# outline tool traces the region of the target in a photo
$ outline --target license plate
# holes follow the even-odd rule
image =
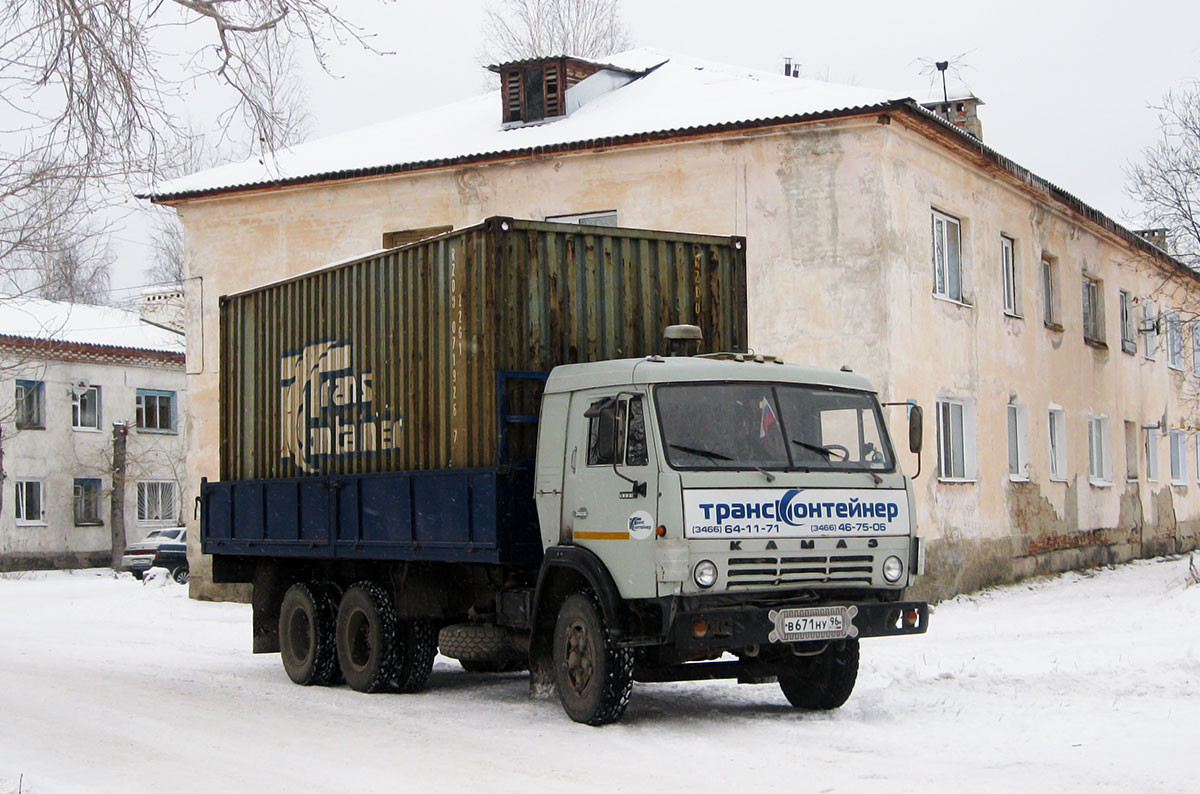
[[[838,639],[857,636],[857,630],[851,620],[857,612],[857,607],[832,606],[775,610],[769,611],[769,616],[775,626],[767,638],[772,642],[792,642],[812,640]]]

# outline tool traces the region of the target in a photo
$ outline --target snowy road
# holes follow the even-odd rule
[[[1200,792],[1200,587],[1185,588],[1186,558],[1143,562],[1087,574],[1067,574],[940,604],[925,637],[865,640],[859,687],[845,708],[827,715],[793,711],[775,686],[740,686],[730,683],[638,685],[624,722],[599,730],[566,719],[556,701],[528,701],[524,675],[476,676],[439,657],[430,691],[417,695],[362,695],[346,688],[306,689],[288,683],[276,655],[250,655],[248,606],[191,602],[178,585],[140,584],[102,571],[44,573],[0,580],[0,794],[151,791],[163,786],[182,792],[327,792],[706,791],[901,792]]]

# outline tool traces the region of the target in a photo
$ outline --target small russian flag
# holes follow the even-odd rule
[[[767,398],[763,398],[760,402],[761,411],[760,440],[766,440],[770,427],[776,422],[776,416]]]

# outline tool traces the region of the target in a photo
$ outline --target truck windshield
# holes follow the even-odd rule
[[[841,470],[893,471],[894,459],[876,398],[870,393],[815,386],[745,382],[739,383],[668,384],[656,388],[656,402],[668,463],[676,469],[788,469],[806,471]]]

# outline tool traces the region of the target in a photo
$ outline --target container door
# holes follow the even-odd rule
[[[607,566],[624,598],[648,597],[656,595],[654,547],[658,478],[658,467],[651,462],[646,433],[645,396],[628,392],[599,393],[595,391],[573,395],[568,424],[567,465],[564,473],[562,522],[565,539],[594,551]]]

